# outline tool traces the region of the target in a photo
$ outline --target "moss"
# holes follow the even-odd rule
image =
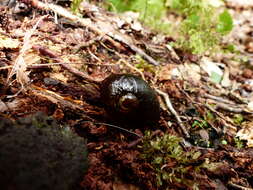
[[[161,31],[164,33],[168,33],[170,26],[170,25],[164,18],[166,15],[166,8],[164,0],[125,0],[121,1],[117,0],[107,0],[105,4],[106,7],[111,11],[121,12],[130,11],[138,12],[139,14],[139,20],[145,24],[146,25],[157,31]]]
[[[74,134],[70,131],[59,127],[54,120],[47,117],[41,114],[37,114],[30,117],[23,118],[15,122],[0,118],[0,170],[0,183],[1,189],[10,189],[21,190],[25,189],[38,190],[42,189],[44,190],[51,189],[58,190],[76,189],[84,174],[87,169],[87,152],[84,140]]]
[[[142,153],[141,157],[147,162],[151,164],[154,169],[156,173],[157,181],[157,186],[163,189],[168,185],[173,185],[171,184],[178,183],[187,186],[198,186],[197,182],[187,177],[190,172],[191,168],[190,166],[192,162],[197,160],[201,154],[200,152],[192,150],[193,151],[186,151],[180,146],[181,138],[169,134],[165,134],[160,137],[153,138],[150,132],[147,131],[143,140]]]
[[[243,115],[239,114],[235,114],[233,118],[233,120],[234,124],[239,125],[244,121],[244,119]]]

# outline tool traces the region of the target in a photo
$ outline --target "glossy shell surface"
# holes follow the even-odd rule
[[[124,122],[129,123],[133,122],[141,124],[154,124],[158,122],[159,118],[159,112],[160,108],[156,93],[149,85],[146,81],[137,76],[129,74],[112,74],[102,82],[101,87],[101,96],[102,100],[106,106],[106,109],[115,120],[120,120]],[[130,96],[136,97],[137,101],[134,105],[138,105],[126,111],[122,111],[120,101],[125,97],[132,97]]]

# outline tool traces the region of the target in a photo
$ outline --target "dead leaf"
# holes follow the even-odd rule
[[[247,108],[251,111],[253,111],[253,101],[251,101],[250,103],[249,101]]]
[[[252,7],[253,5],[253,1],[249,0],[226,0],[227,4],[228,4],[233,7],[246,7],[244,8],[248,7]]]
[[[221,84],[223,87],[227,87],[231,86],[231,82],[229,78],[229,74],[230,72],[228,68],[226,66],[225,69],[221,83]]]
[[[183,65],[180,65],[176,68],[171,71],[172,78],[174,75],[174,77],[178,77],[180,79],[190,80],[196,82],[200,81],[201,77],[200,72],[200,67],[196,64],[189,64],[187,63]]]
[[[32,52],[28,52],[24,55],[24,59],[25,63],[27,63],[29,65],[35,64],[39,64],[41,59],[40,55],[39,57],[37,53]]]
[[[223,72],[221,68],[219,68],[220,63],[214,62],[209,59],[210,58],[204,57],[201,59],[200,66],[206,73],[208,73],[209,76],[211,81],[216,83],[220,83],[223,75]]]
[[[5,48],[14,49],[19,47],[20,43],[17,39],[14,39],[10,38],[0,35],[0,49],[3,48]]]
[[[245,140],[247,141],[247,146],[249,147],[253,147],[253,122],[245,122],[244,124],[243,122],[242,129],[237,132],[236,136],[240,138],[238,139]]]
[[[68,79],[65,75],[64,77],[64,74],[60,72],[56,73],[50,73],[50,78],[51,78],[61,81],[65,83],[67,83]]]
[[[208,1],[208,5],[209,4],[214,7],[220,7],[224,5],[224,2],[221,0],[211,0],[213,1]]]
[[[177,66],[175,65],[168,64],[170,65],[166,65],[160,68],[160,70],[158,72],[157,77],[159,81],[171,80],[173,75],[172,72],[176,67],[177,69]]]

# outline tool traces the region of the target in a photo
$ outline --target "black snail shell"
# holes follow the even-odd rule
[[[102,100],[106,106],[106,109],[115,120],[119,120],[123,121],[127,123],[132,123],[132,122],[140,124],[155,124],[159,119],[160,114],[159,112],[160,108],[158,99],[156,93],[144,80],[137,76],[129,74],[112,74],[103,81],[101,85],[101,96]]]

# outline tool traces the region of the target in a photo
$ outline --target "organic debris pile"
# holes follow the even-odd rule
[[[81,137],[87,141],[89,168],[85,174],[86,158],[84,153],[81,168],[76,168],[80,162],[75,163],[74,169],[83,171],[82,178],[78,184],[80,189],[104,190],[137,189],[161,190],[170,189],[253,189],[253,183],[253,70],[252,54],[253,50],[252,35],[252,5],[243,6],[237,1],[226,1],[225,5],[235,21],[233,30],[224,40],[227,47],[215,54],[194,54],[171,45],[176,41],[172,35],[155,32],[143,27],[132,12],[116,14],[99,7],[102,1],[95,1],[91,4],[84,0],[81,4],[68,1],[13,0],[0,2],[0,117],[17,120],[41,111],[55,119],[62,127],[69,126],[71,135],[79,135],[77,143],[73,142],[79,152],[82,142],[85,153],[85,141],[79,141]],[[101,82],[112,73],[118,74],[127,73],[134,74],[147,81],[157,93],[160,104],[160,118],[158,123],[140,125],[145,121],[131,125],[119,122],[113,116],[108,114],[107,104],[100,99]],[[66,181],[61,174],[73,168],[59,159],[62,165],[58,172],[52,174],[55,179]],[[6,127],[14,125],[7,122],[0,125],[0,141],[6,131]],[[169,18],[180,19],[173,11]],[[67,178],[74,181],[78,178],[70,174]],[[58,149],[64,150],[65,144],[60,143]],[[44,189],[57,189],[56,184],[53,185]],[[16,184],[9,184],[9,188],[13,189]],[[41,151],[53,148],[43,147]],[[30,125],[26,130],[36,126]],[[234,46],[229,45],[232,41]]]

